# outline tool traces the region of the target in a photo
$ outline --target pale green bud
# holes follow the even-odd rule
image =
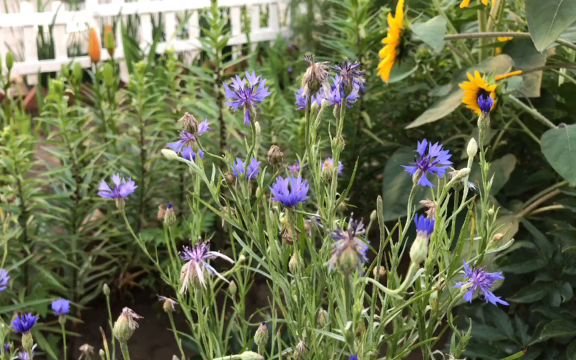
[[[414,242],[411,247],[410,252],[410,258],[413,263],[419,264],[425,261],[427,256],[428,246],[428,238],[423,237],[421,236],[417,236]]]
[[[264,357],[260,355],[257,353],[250,351],[246,351],[241,354],[239,359],[242,360],[264,360]]]
[[[109,286],[105,283],[103,286],[103,289],[102,289],[105,296],[110,296],[110,290]]]
[[[14,64],[14,57],[12,53],[10,52],[9,51],[6,55],[6,65],[8,70],[10,71],[12,68]]]
[[[67,64],[62,64],[61,69],[61,75],[65,78],[69,78],[70,74],[70,70]]]
[[[288,266],[289,266],[289,269],[292,274],[296,274],[300,272],[302,269],[302,265],[299,257],[297,253],[298,252],[294,252],[290,259]]]
[[[164,215],[164,224],[166,224],[168,226],[173,226],[177,224],[177,219],[171,204],[169,204],[167,209],[165,210]]]
[[[358,267],[359,261],[359,254],[353,246],[349,246],[343,250],[337,260],[337,266],[340,272],[346,276],[352,274]]]
[[[30,351],[32,350],[34,346],[34,342],[33,335],[29,332],[22,334],[22,338],[21,340],[22,346],[25,351]]]
[[[228,291],[231,296],[234,297],[237,291],[237,286],[233,280],[229,282]]]
[[[269,332],[265,322],[262,322],[258,329],[257,330],[254,337],[254,341],[258,347],[262,347],[266,346],[267,343],[269,338]]]
[[[370,221],[372,222],[377,220],[377,211],[375,210],[373,210],[370,215]]]
[[[141,319],[142,317],[137,314],[132,310],[126,307],[125,307],[115,323],[113,329],[113,335],[119,342],[124,343],[128,341],[132,336],[135,330],[138,326],[136,319]]]
[[[173,150],[169,149],[162,149],[161,152],[164,156],[166,158],[170,160],[174,160],[179,158],[177,154]]]
[[[467,154],[469,158],[474,158],[477,153],[478,149],[478,145],[475,139],[473,138],[471,138],[467,146]]]
[[[80,83],[82,81],[83,75],[83,70],[81,65],[79,62],[75,62],[72,69],[72,73],[74,80],[76,83]]]

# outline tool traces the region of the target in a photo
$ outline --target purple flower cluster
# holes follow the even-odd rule
[[[509,305],[507,302],[494,295],[491,291],[495,281],[503,279],[502,272],[492,273],[486,272],[484,268],[472,269],[464,260],[464,268],[466,281],[457,283],[454,287],[457,288],[463,288],[468,291],[465,294],[463,299],[471,303],[474,295],[477,290],[482,293],[487,303],[489,302],[495,305],[499,303],[505,305]]]
[[[182,153],[185,149],[185,147],[193,144],[196,140],[194,135],[186,131],[182,131],[180,134],[179,140],[175,142],[169,143],[166,145],[173,150],[178,153]],[[210,129],[209,123],[206,118],[205,120],[198,124],[198,136],[206,132]]]
[[[363,91],[364,91],[364,86],[365,80],[364,78],[365,72],[357,69],[362,65],[358,62],[355,63],[346,61],[338,65],[330,68],[339,72],[338,81],[334,85],[338,87],[342,85],[346,87],[357,87]]]
[[[410,166],[403,166],[407,172],[408,172],[416,179],[418,179],[418,185],[434,187],[427,177],[427,173],[435,174],[442,178],[445,173],[447,166],[453,164],[449,160],[452,156],[448,150],[443,150],[441,144],[437,143],[428,145],[428,141],[425,139],[421,142],[419,142],[416,152],[419,154],[420,158],[415,160],[415,162]],[[426,154],[427,146],[428,148],[428,153]]]
[[[0,269],[0,292],[6,290],[7,288],[10,277],[8,273],[5,269]]]
[[[329,107],[336,106],[341,106],[345,104],[349,109],[357,101],[360,96],[359,91],[360,91],[360,87],[356,85],[352,86],[352,90],[347,96],[345,91],[346,87],[342,85],[342,81],[337,74],[333,79],[332,77],[333,85],[331,91],[326,98],[330,103]]]
[[[303,180],[302,177],[298,177],[290,176],[285,179],[279,176],[274,184],[270,188],[274,201],[277,201],[288,207],[293,207],[300,203],[304,203],[308,198],[309,185],[306,180]]]
[[[489,95],[483,96],[485,95],[480,95],[478,98],[478,104],[482,113],[486,114],[490,114],[493,104],[493,100]]]
[[[224,81],[225,94],[227,98],[227,105],[231,106],[236,111],[241,107],[244,111],[244,124],[249,125],[250,120],[249,116],[250,110],[257,107],[257,103],[262,102],[265,98],[271,94],[266,85],[266,79],[262,79],[261,75],[257,76],[253,70],[253,73],[246,72],[246,78],[242,80],[238,75],[234,78],[232,78],[232,89]]]
[[[230,262],[230,263],[234,263],[234,261],[228,257],[218,252],[210,251],[210,243],[204,242],[200,242],[192,247],[185,246],[182,252],[180,252],[180,258],[187,262],[183,267],[181,272],[182,284],[181,293],[185,292],[192,281],[196,279],[204,287],[206,287],[206,282],[204,273],[206,269],[224,281],[228,282],[225,278],[216,271],[207,261],[216,258],[221,258]]]
[[[128,195],[132,194],[138,186],[136,186],[134,181],[130,178],[127,180],[119,176],[119,174],[115,174],[112,176],[112,180],[115,185],[114,189],[110,188],[104,179],[102,179],[100,185],[98,195],[105,198],[116,199],[122,198],[123,199],[127,199]]]
[[[17,332],[22,334],[29,333],[37,321],[38,317],[31,314],[33,313],[27,313],[29,314],[16,315],[14,319],[11,324],[10,328]]]
[[[252,158],[250,163],[248,167],[246,176],[247,180],[252,180],[257,178],[257,176],[260,172],[259,165],[260,167],[261,162],[256,160],[255,158]],[[232,174],[237,178],[239,178],[241,174],[245,174],[245,164],[243,160],[239,158],[236,158],[236,163],[231,164],[232,170]]]
[[[70,301],[62,298],[53,301],[51,305],[52,309],[57,316],[62,316],[68,314],[70,311]]]

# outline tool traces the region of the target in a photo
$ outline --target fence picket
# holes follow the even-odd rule
[[[33,62],[38,60],[38,56],[36,42],[37,38],[38,26],[27,26],[23,28],[24,45],[24,62]],[[26,1],[22,1],[20,4],[20,12],[23,14],[31,14],[35,12],[33,6],[30,2]],[[38,81],[38,77],[35,73],[28,76],[28,81],[29,85],[36,85]]]

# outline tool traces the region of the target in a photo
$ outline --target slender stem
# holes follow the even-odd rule
[[[61,327],[63,339],[63,360],[66,360],[67,358],[67,346],[66,337],[65,322],[61,322]]]
[[[109,324],[111,332],[112,334],[113,328],[113,321],[110,302],[110,298],[109,295],[104,295],[106,296],[106,300],[109,317]],[[115,347],[115,342],[116,341],[112,341],[112,358],[114,359],[116,358]],[[113,340],[113,336],[112,339]]]
[[[516,215],[516,218],[521,218],[530,213],[542,203],[554,197],[559,194],[560,194],[560,190],[557,189],[535,201],[530,205],[528,206],[522,211]]]
[[[185,360],[185,354],[183,350],[181,342],[178,336],[175,324],[172,313],[170,312],[168,312],[168,314],[171,325],[174,335],[175,339],[182,356],[181,359],[181,360]]]
[[[530,213],[530,215],[534,215],[540,213],[548,211],[557,210],[561,210],[566,208],[562,205],[549,205],[551,206],[546,206],[535,210]]]
[[[540,121],[545,125],[551,128],[552,129],[556,129],[557,127],[554,123],[545,117],[536,110],[528,106],[519,100],[515,97],[511,95],[510,94],[509,98],[511,101],[513,103],[524,110],[528,112],[538,120]]]
[[[455,34],[445,35],[444,40],[448,41],[465,39],[480,38],[508,37],[530,38],[530,34],[521,32],[486,32],[482,33],[471,33]],[[560,39],[556,39],[556,43],[568,47],[568,48],[576,50],[576,44],[573,44],[568,41]]]
[[[121,350],[124,360],[130,360],[130,357],[128,349],[127,342],[120,342],[120,346]]]
[[[525,205],[528,205],[550,192],[556,189],[569,185],[568,181],[563,181],[548,187],[550,188],[545,189],[534,196],[525,202]]]
[[[482,62],[487,57],[489,49],[485,46],[488,44],[488,38],[484,37],[479,37],[479,62]],[[479,32],[484,33],[487,31],[487,15],[485,9],[481,9],[477,11],[478,15]]]

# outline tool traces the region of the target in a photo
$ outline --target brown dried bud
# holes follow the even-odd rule
[[[292,227],[290,226],[286,226],[284,227],[283,227],[280,233],[281,236],[283,240],[284,241],[288,244],[293,244],[294,239]],[[296,238],[299,236],[300,232],[299,228],[294,228],[294,229],[296,233]]]
[[[501,241],[504,236],[505,235],[501,233],[497,233],[493,236],[492,241],[495,242]]]
[[[375,279],[379,279],[381,280],[385,278],[387,273],[385,267],[381,265],[379,268],[379,274],[377,274],[378,267],[374,267],[373,272],[373,276]]]
[[[327,65],[330,62],[322,62],[314,63],[314,55],[305,55],[304,59],[309,65],[302,79],[302,86],[304,90],[304,94],[309,94],[318,91],[321,87],[324,88],[325,94],[330,94],[331,89],[328,82],[329,74],[329,69]]]
[[[235,178],[230,172],[226,172],[224,175],[226,180],[229,184],[234,184],[235,180]]]
[[[280,149],[277,145],[272,145],[269,150],[267,156],[268,154],[268,162],[274,165],[279,165],[283,163],[283,154]]]
[[[425,212],[428,218],[435,219],[436,215],[436,207],[434,201],[426,199],[427,200],[421,200],[420,203],[421,204],[427,208],[426,212]]]
[[[194,117],[194,116],[189,113],[185,113],[184,115],[178,122],[182,127],[183,130],[195,136],[198,135],[198,128],[199,124],[197,120]]]
[[[162,205],[159,205],[158,209],[157,218],[158,220],[163,221],[165,217],[165,213],[166,211]]]

